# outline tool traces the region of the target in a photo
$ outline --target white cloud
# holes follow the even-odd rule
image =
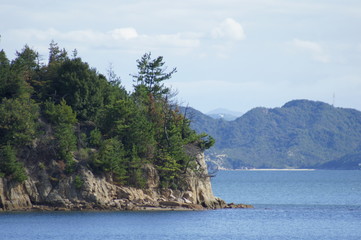
[[[78,30],[76,31],[62,32],[56,31],[55,30],[56,34],[54,34],[54,41],[57,38],[64,40],[83,43],[89,42],[93,44],[99,43],[103,41],[107,38],[106,34],[100,32],[96,32],[91,30]]]
[[[318,52],[316,53],[322,52],[322,49],[320,45],[314,42],[301,40],[297,39],[294,39],[293,42],[293,44],[297,47],[309,50],[313,52]]]
[[[72,43],[90,48],[95,47],[104,47],[107,49],[125,49],[131,51],[135,49],[143,51],[147,51],[160,48],[183,49],[191,50],[200,46],[201,33],[185,33],[163,34],[155,34],[151,35],[143,34],[139,34],[135,28],[127,27],[129,28],[116,28],[106,32],[90,30],[79,30],[62,32],[53,28],[50,28],[46,30],[30,29],[19,29],[13,30],[9,33],[16,39],[21,39],[26,42],[39,41],[43,41],[49,43],[51,40]]]
[[[148,35],[143,35],[142,38],[150,45],[157,46],[155,45],[161,46],[172,47],[170,46],[185,48],[195,48],[199,46],[200,42],[201,34],[181,33],[176,33],[174,34],[170,34]]]
[[[216,39],[221,39],[232,40],[236,41],[245,39],[245,33],[243,28],[241,24],[231,18],[227,18],[216,27],[212,30],[212,37]]]
[[[137,31],[133,28],[118,28],[109,32],[112,37],[116,40],[128,40],[133,39],[138,37],[138,35]]]
[[[291,43],[293,46],[297,48],[307,52],[311,54],[312,58],[316,61],[326,63],[330,62],[331,60],[330,56],[326,53],[324,49],[319,43],[315,42],[302,40],[298,39],[294,39]]]
[[[16,39],[20,39],[25,42],[29,43],[36,42],[39,47],[41,42],[46,45],[52,40],[59,43],[66,48],[70,46],[76,46],[81,49],[108,49],[124,51],[138,54],[147,51],[152,51],[162,49],[166,49],[177,55],[184,55],[192,53],[198,55],[210,52],[209,47],[217,53],[216,56],[223,58],[228,57],[232,50],[236,41],[244,39],[245,35],[242,26],[232,19],[228,18],[212,30],[212,35],[215,41],[213,45],[209,45],[204,41],[207,34],[206,32],[180,32],[165,34],[142,34],[132,27],[120,28],[116,28],[106,31],[97,31],[92,29],[88,29],[68,31],[63,31],[54,28],[50,28],[43,30],[30,28],[24,29],[15,29],[10,31],[10,38]],[[194,50],[198,49],[197,54]]]
[[[13,30],[9,33],[17,38],[24,39],[23,41],[36,40],[44,41],[55,40],[65,40],[75,42],[85,42],[92,43],[104,41],[107,37],[105,33],[97,32],[90,30],[79,30],[75,31],[61,32],[53,28],[50,28],[46,30],[32,29],[19,29]]]

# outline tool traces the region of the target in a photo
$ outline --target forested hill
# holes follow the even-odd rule
[[[46,170],[55,184],[62,180],[77,173],[84,165],[95,174],[105,176],[113,183],[141,188],[146,187],[147,177],[144,170],[149,165],[155,168],[160,182],[159,188],[181,189],[184,184],[184,175],[198,167],[195,158],[195,154],[212,146],[213,140],[205,135],[199,135],[189,127],[189,121],[180,114],[172,99],[173,93],[163,83],[176,72],[175,68],[167,72],[162,57],[152,58],[150,53],[145,54],[137,61],[138,73],[133,76],[134,88],[132,92],[127,92],[116,75],[110,70],[107,76],[99,73],[80,58],[75,50],[70,57],[66,50],[60,48],[53,41],[49,48],[49,60],[45,63],[41,63],[38,53],[27,46],[17,53],[14,60],[8,59],[4,51],[0,50],[0,177],[12,181],[24,182],[27,178],[27,171],[24,166]],[[189,149],[197,149],[191,153]]]
[[[210,160],[223,167],[236,169],[245,167],[252,168],[314,168],[337,169],[358,169],[361,162],[361,112],[353,109],[336,108],[326,103],[306,100],[295,100],[287,103],[282,107],[273,109],[263,108],[257,108],[253,109],[234,121],[215,120],[197,111],[188,110],[192,123],[192,127],[200,132],[207,132],[216,139],[216,144],[208,153]]]

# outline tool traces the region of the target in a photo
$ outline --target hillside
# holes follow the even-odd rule
[[[133,76],[134,88],[131,92],[127,92],[116,75],[110,70],[107,77],[99,73],[80,58],[74,50],[72,58],[52,41],[49,50],[49,62],[41,65],[38,53],[27,46],[17,53],[15,60],[9,60],[3,50],[0,51],[0,210],[47,209],[119,209],[127,210],[159,207],[164,208],[188,208],[192,209],[224,207],[225,203],[213,195],[203,155],[203,151],[212,146],[214,140],[205,134],[200,135],[190,128],[190,121],[179,113],[177,106],[172,98],[173,94],[162,82],[171,78],[176,69],[167,72],[162,57],[152,58],[150,53],[146,53],[137,61],[138,73]]]
[[[240,112],[231,111],[227,109],[222,108],[218,108],[218,109],[213,110],[207,113],[206,114],[211,117],[215,119],[223,119],[227,121],[232,121],[236,119],[237,118],[243,114]]]
[[[192,127],[199,132],[207,132],[216,139],[216,145],[206,153],[211,161],[222,167],[237,169],[246,167],[251,168],[312,168],[335,169],[358,169],[361,162],[360,154],[361,150],[361,112],[351,109],[337,108],[322,102],[303,100],[295,100],[287,103],[280,108],[269,109],[265,108],[254,108],[239,118],[233,121],[215,120],[201,114],[197,111],[193,111]]]

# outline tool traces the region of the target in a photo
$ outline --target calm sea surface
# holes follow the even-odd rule
[[[73,239],[96,240],[129,239],[238,239],[334,239],[361,240],[361,171],[220,171],[212,181],[214,194],[229,202],[254,204],[255,209],[228,209],[212,211],[150,212],[94,212],[20,213],[0,213],[0,240],[6,240],[14,239],[18,240],[37,239],[42,240]]]

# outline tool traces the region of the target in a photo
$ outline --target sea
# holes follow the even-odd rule
[[[0,240],[7,240],[86,240],[145,239],[158,240],[167,239],[171,240],[182,239],[237,239],[252,240],[265,239],[276,240],[289,239],[312,240],[361,240],[361,171],[326,171],[322,170],[310,171],[278,171],[219,171],[212,179],[213,193],[228,202],[251,204],[255,207],[251,209],[229,209],[198,211],[188,211],[88,212],[22,212],[0,213]]]

